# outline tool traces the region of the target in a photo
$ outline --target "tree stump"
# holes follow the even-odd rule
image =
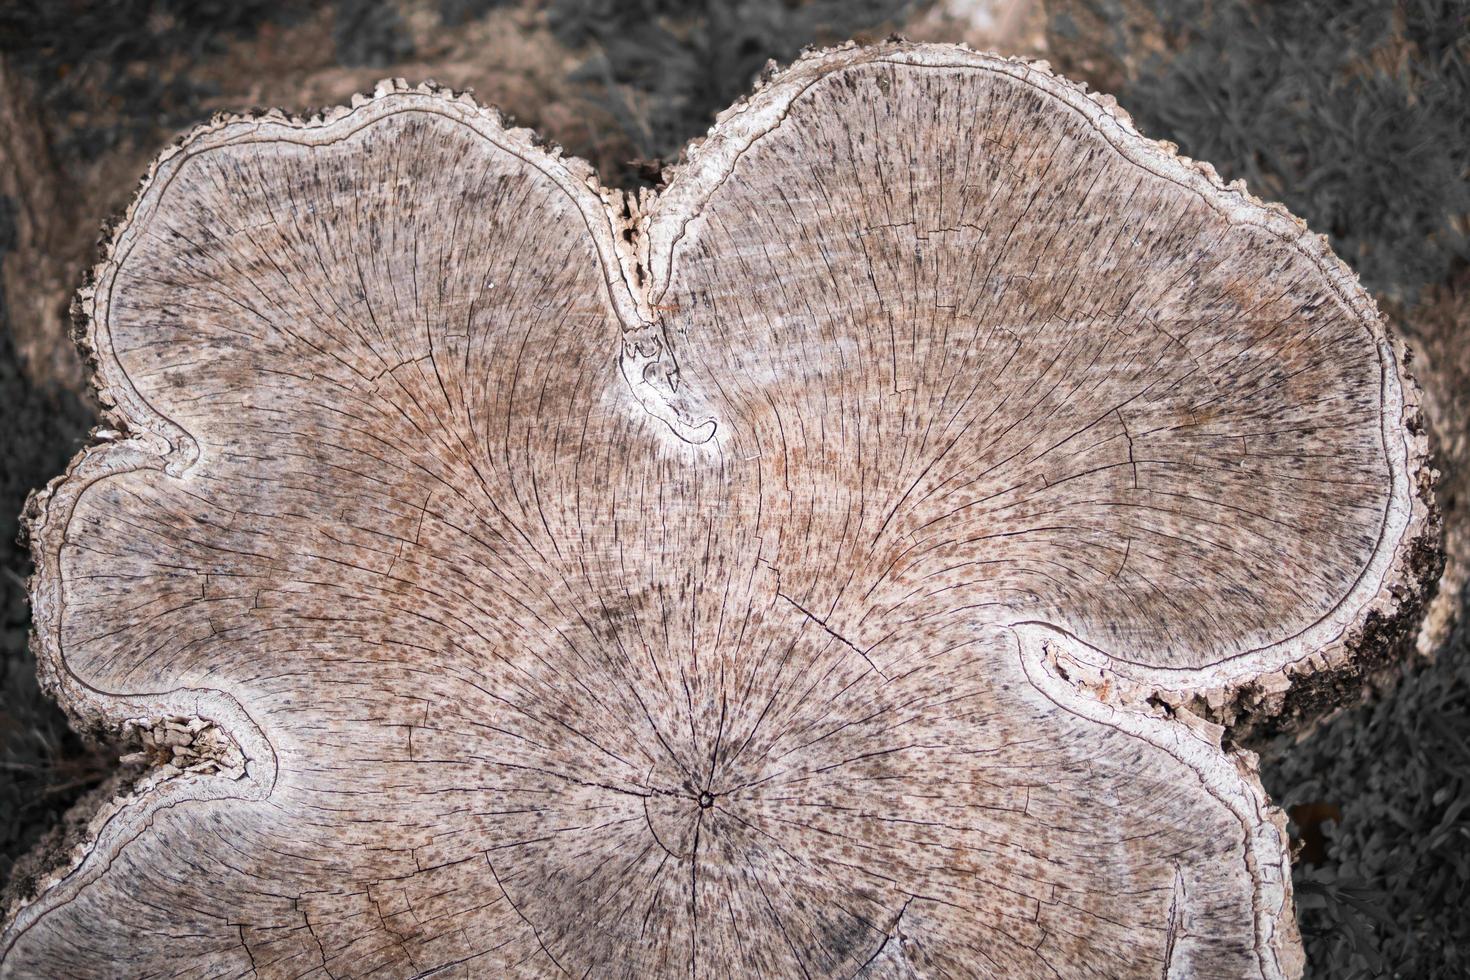
[[[49,685],[79,720],[141,741],[142,775],[93,817],[87,835],[10,910],[0,950],[8,976],[1295,976],[1301,971],[1284,822],[1224,729],[1295,710],[1390,649],[1418,612],[1435,561],[1429,467],[1403,354],[1353,275],[1303,223],[1137,133],[1116,105],[1030,64],[951,47],[891,43],[808,55],[724,114],[658,193],[629,198],[461,95],[396,82],[315,118],[220,117],[159,158],[78,303],[109,428],[31,506],[36,640]]]

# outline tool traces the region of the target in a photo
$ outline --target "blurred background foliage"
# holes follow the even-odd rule
[[[1470,249],[1470,0],[607,0],[113,0],[12,0],[0,7],[0,54],[8,98],[33,102],[35,135],[51,185],[0,193],[0,416],[0,787],[0,879],[80,793],[105,779],[114,757],[77,736],[38,687],[27,646],[26,553],[14,542],[24,494],[60,473],[92,425],[93,409],[61,330],[30,322],[35,308],[59,322],[102,219],[123,206],[147,162],[174,133],[220,109],[272,103],[297,111],[342,100],[388,73],[466,86],[595,164],[610,185],[657,185],[660,169],[744,92],[768,59],[789,62],[804,46],[902,33],[1049,59],[1065,73],[1118,96],[1143,130],[1288,207],[1330,238],[1414,344],[1444,475],[1440,488],[1453,561],[1441,627],[1406,674],[1296,743],[1262,746],[1266,787],[1289,812],[1301,844],[1294,880],[1311,977],[1464,977],[1470,965],[1470,637],[1447,626],[1464,601],[1458,565],[1470,384]],[[53,295],[25,296],[38,255],[65,268],[66,285]]]

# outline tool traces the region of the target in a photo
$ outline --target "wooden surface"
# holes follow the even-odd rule
[[[1250,753],[1222,748],[1220,725],[1286,710],[1302,684],[1372,657],[1383,626],[1416,611],[1430,526],[1429,479],[1413,387],[1371,301],[1317,235],[1136,132],[1117,107],[1031,65],[947,47],[892,44],[809,55],[727,112],[660,193],[633,202],[461,96],[396,84],[314,119],[222,117],[161,157],[79,303],[111,429],[32,505],[37,646],[49,684],[84,723],[141,734],[148,768],[8,918],[0,949],[6,975],[517,976],[1296,976],[1301,969],[1283,817],[1265,800]]]

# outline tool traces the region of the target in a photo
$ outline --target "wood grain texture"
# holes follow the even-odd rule
[[[15,976],[1296,976],[1301,970],[1283,817],[1265,800],[1250,753],[1222,747],[1219,721],[1283,710],[1297,684],[1381,653],[1381,624],[1416,612],[1433,522],[1415,393],[1376,309],[1344,266],[1298,221],[1137,134],[1117,107],[1031,65],[948,47],[894,43],[810,54],[725,113],[660,193],[632,202],[463,97],[397,83],[312,119],[221,117],[160,158],[79,304],[111,428],[32,504],[37,645],[50,685],[87,724],[146,731],[155,767],[93,820],[91,835],[6,917],[0,972]]]

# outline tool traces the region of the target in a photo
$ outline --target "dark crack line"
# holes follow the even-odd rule
[[[891,680],[883,671],[879,669],[866,652],[835,631],[823,620],[819,618],[793,599],[778,590],[776,595],[790,604],[813,622],[820,626],[826,633],[856,653],[865,661],[872,671],[886,681]]]
[[[527,925],[541,950],[563,975],[572,976],[550,950],[546,945],[534,923],[524,914],[506,890],[487,853],[486,862],[496,882],[507,902],[520,919]]]
[[[690,906],[691,920],[690,943],[690,969],[692,978],[697,978],[699,918],[698,875],[699,850],[703,816],[702,810],[697,814],[690,864]]]
[[[862,975],[877,959],[892,940],[899,937],[898,927],[903,916],[917,896],[910,895],[898,911],[884,937],[883,941],[870,957],[852,974],[852,980]]]
[[[1181,923],[1182,911],[1180,907],[1180,900],[1185,891],[1185,886],[1181,866],[1176,862],[1174,866],[1174,875],[1173,892],[1169,909],[1166,936],[1162,977],[1166,980],[1171,974],[1176,944]]]

